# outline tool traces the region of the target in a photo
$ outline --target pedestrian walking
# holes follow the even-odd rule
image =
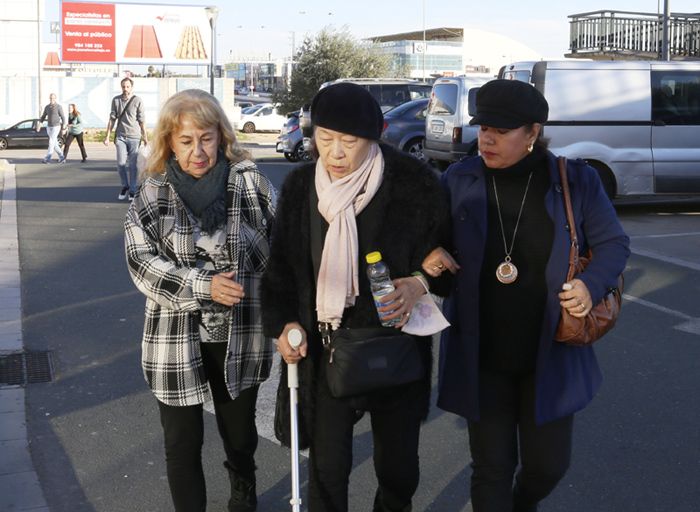
[[[389,332],[396,343],[389,343],[387,356],[392,359],[405,339],[401,329],[408,321],[415,304],[426,294],[426,287],[440,294],[439,281],[423,279],[419,266],[430,250],[442,243],[449,214],[435,173],[421,162],[379,142],[384,120],[378,103],[366,89],[353,83],[342,83],[323,88],[314,98],[311,110],[318,161],[302,165],[289,175],[282,190],[273,236],[269,267],[262,281],[263,321],[265,333],[278,339],[277,348],[288,365],[299,364],[299,445],[310,446],[308,505],[309,512],[346,512],[348,508],[348,485],[352,467],[353,426],[366,411],[371,416],[375,470],[378,482],[373,510],[379,512],[409,511],[419,480],[418,446],[421,421],[428,415],[430,393],[431,337],[406,335],[418,352],[415,359],[423,371],[413,379],[402,380],[401,371],[396,376],[397,383],[345,396],[332,391],[328,381],[333,355],[328,342],[337,333]],[[382,328],[366,271],[366,254],[379,250],[393,277],[393,291],[383,297],[382,320],[398,322],[395,328]],[[287,446],[291,445],[290,392],[287,376],[288,366],[283,364],[277,399],[276,435]],[[303,340],[297,349],[290,344],[290,332],[301,331]],[[360,364],[354,373],[363,374]]]
[[[148,144],[148,136],[145,125],[145,116],[143,102],[141,98],[133,94],[133,79],[126,77],[121,82],[122,94],[114,97],[111,103],[110,118],[107,126],[104,144],[109,145],[111,131],[114,126],[117,166],[121,182],[121,188],[118,196],[119,200],[127,199],[132,202],[138,188],[137,177],[137,166],[136,162],[139,147],[141,143]]]
[[[39,132],[41,128],[41,124],[45,121],[47,122],[47,134],[49,139],[47,153],[42,161],[44,164],[51,162],[54,151],[58,157],[58,162],[63,163],[65,159],[64,154],[61,149],[58,142],[58,138],[61,133],[66,122],[63,110],[61,105],[57,103],[57,99],[55,94],[51,93],[49,97],[50,102],[46,105],[35,131]]]
[[[83,163],[86,161],[87,157],[83,139],[83,129],[81,115],[74,103],[69,104],[68,125],[67,129],[68,133],[64,147],[64,159],[67,159],[70,147],[73,140],[77,140],[78,145],[80,149]]]
[[[254,417],[259,384],[269,377],[273,352],[271,340],[263,336],[260,320],[260,297],[258,285],[269,258],[268,237],[274,214],[274,191],[271,184],[237,144],[231,124],[215,97],[201,90],[186,90],[171,96],[161,108],[144,182],[128,210],[125,226],[127,264],[132,280],[146,297],[145,324],[142,343],[142,364],[145,377],[157,400],[164,435],[167,475],[176,512],[205,512],[207,499],[201,455],[204,434],[203,403],[213,403],[219,433],[223,442],[230,485],[229,512],[254,512],[257,505],[254,455],[259,442]]]
[[[470,123],[479,125],[478,144],[480,154],[451,165],[440,179],[449,193],[453,222],[453,254],[438,249],[425,260],[423,270],[436,277],[446,270],[457,271],[454,287],[445,307],[451,327],[443,334],[440,353],[438,407],[467,418],[472,461],[471,500],[474,512],[534,512],[565,474],[570,464],[574,414],[588,405],[601,384],[601,374],[592,346],[572,346],[554,340],[562,308],[575,318],[583,318],[615,286],[629,255],[629,241],[595,170],[582,161],[568,161],[566,169],[582,256],[590,249],[593,256],[585,272],[567,282],[571,242],[557,161],[540,135],[548,116],[548,102],[533,85],[515,80],[495,80],[482,85],[476,96],[476,115]]]

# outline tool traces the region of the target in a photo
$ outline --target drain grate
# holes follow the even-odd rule
[[[3,355],[0,355],[0,385],[20,385],[50,382],[52,379],[53,371],[50,351],[28,351],[27,352]]]

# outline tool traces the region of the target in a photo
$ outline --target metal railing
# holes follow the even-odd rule
[[[662,49],[663,14],[604,10],[570,15],[570,57],[589,57],[593,55],[618,54],[641,58],[660,58]],[[689,14],[671,13],[669,20],[669,46],[671,58],[700,58],[700,13]]]

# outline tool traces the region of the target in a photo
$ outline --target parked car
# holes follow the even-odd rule
[[[608,196],[672,194],[677,195],[700,194],[700,63],[689,61],[587,61],[572,59],[560,61],[516,62],[502,68],[499,77],[520,80],[530,83],[544,94],[549,104],[549,117],[543,132],[553,152],[567,157],[584,159],[598,171]]]
[[[332,81],[323,83],[320,88],[323,88],[334,83],[349,82],[365,87],[373,96],[379,104],[383,112],[387,111],[403,103],[420,98],[428,98],[431,91],[431,85],[414,79],[361,78],[343,78]]]
[[[48,145],[48,137],[45,126],[42,126],[38,133],[35,128],[39,125],[39,119],[28,119],[20,122],[6,129],[0,130],[0,150],[22,147],[41,147],[46,148]],[[59,135],[58,140],[59,147],[63,147],[64,141],[63,135]]]
[[[425,135],[425,118],[429,99],[424,98],[404,103],[388,111],[384,115],[384,128],[381,136],[381,140],[398,148],[399,149],[407,152],[412,156],[420,160],[424,160],[423,147]]]
[[[311,161],[311,157],[304,147],[302,130],[300,128],[300,121],[298,112],[290,114],[285,125],[280,132],[276,145],[276,151],[283,153],[286,159],[291,162],[304,161]]]
[[[456,161],[469,154],[475,152],[476,147],[477,127],[468,125],[471,118],[469,111],[469,99],[470,91],[474,91],[493,77],[486,75],[471,75],[467,76],[439,78],[434,82],[426,115],[426,121],[424,151],[426,158],[434,161],[441,168],[445,168],[448,164]]]
[[[258,131],[279,131],[284,125],[286,121],[286,117],[277,112],[277,107],[271,104],[264,104],[252,113],[242,113],[241,119],[234,123],[234,128],[245,133],[252,133]],[[257,106],[248,108],[251,109],[256,109]]]

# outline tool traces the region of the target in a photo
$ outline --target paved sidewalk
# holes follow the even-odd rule
[[[26,511],[45,512],[49,511],[30,456],[25,417],[25,389],[20,386],[5,386],[0,384],[0,474],[0,511]],[[2,197],[0,204],[0,356],[19,353],[23,351],[22,332],[20,276],[17,221],[15,166],[10,164],[5,160],[0,160],[0,190]]]
[[[49,512],[29,451],[29,440],[27,436],[25,405],[25,388],[19,385],[8,385],[0,382],[0,462],[0,512],[30,511],[35,512]],[[24,349],[22,335],[21,296],[16,194],[16,166],[0,158],[0,357],[22,353]],[[283,158],[282,154],[275,151],[275,137],[270,134],[253,134],[240,144],[252,153],[255,160],[269,160]],[[89,159],[110,158],[114,153],[114,147],[92,142],[86,144]]]

